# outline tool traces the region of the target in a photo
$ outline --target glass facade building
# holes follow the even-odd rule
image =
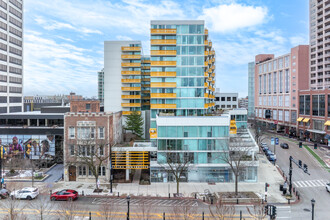
[[[248,63],[248,116],[249,118],[254,116],[255,108],[254,109],[255,103],[255,74],[255,62],[252,62]]]

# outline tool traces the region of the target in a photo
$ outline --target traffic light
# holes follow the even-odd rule
[[[273,210],[272,208],[272,216],[275,217],[277,213],[276,212],[276,206],[272,206]]]
[[[267,189],[270,185],[267,183],[265,183],[265,190],[267,193]]]
[[[304,166],[304,171],[305,173],[308,172],[308,168],[307,164],[304,164],[303,168]]]
[[[265,215],[268,215],[268,207],[270,206],[266,205],[265,208],[264,212],[265,210]]]
[[[317,149],[317,143],[314,143],[314,149]]]
[[[302,167],[302,161],[300,159],[298,162],[300,167]]]
[[[299,142],[299,148],[302,148],[302,142]]]

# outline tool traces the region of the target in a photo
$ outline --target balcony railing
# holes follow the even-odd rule
[[[151,45],[176,45],[176,40],[174,39],[151,39]]]
[[[175,88],[176,86],[176,82],[151,82],[151,88]]]
[[[141,65],[141,63],[121,63],[121,66],[124,67],[140,67]]]
[[[204,32],[205,35],[208,35],[208,29],[205,29]]]
[[[151,29],[151,34],[164,34],[175,35],[176,33],[176,29]]]
[[[120,50],[125,51],[141,51],[141,47],[130,47],[124,46],[120,48],[122,49]]]
[[[151,55],[161,56],[166,55],[176,56],[177,52],[176,50],[151,50]]]
[[[150,72],[150,76],[153,77],[176,77],[176,72]]]
[[[124,83],[141,83],[141,79],[121,79],[121,82]]]
[[[124,75],[140,75],[141,73],[141,71],[121,71],[121,74]]]
[[[176,98],[176,93],[150,93],[150,97],[153,98]]]
[[[122,57],[120,58],[125,59],[141,59],[141,55],[128,55],[124,54],[120,56]]]
[[[124,107],[141,107],[141,103],[121,103],[121,106]]]
[[[141,87],[121,87],[121,90],[124,91],[141,91]]]
[[[176,61],[151,61],[151,66],[176,66]]]
[[[122,114],[125,115],[129,115],[133,113],[133,111],[123,111]],[[141,114],[141,111],[135,111],[139,114]]]
[[[176,109],[176,104],[151,104],[150,107],[152,109]]]
[[[141,95],[122,95],[121,98],[124,99],[141,99]]]

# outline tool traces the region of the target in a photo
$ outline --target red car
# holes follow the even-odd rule
[[[67,190],[62,190],[54,193],[50,196],[50,200],[52,201],[59,200],[63,200],[70,201],[78,199],[78,192],[74,190],[66,189]]]

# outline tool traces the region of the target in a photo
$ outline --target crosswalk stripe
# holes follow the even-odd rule
[[[296,185],[296,187],[301,187],[300,183],[298,182],[294,182],[294,185]]]
[[[310,186],[314,186],[312,187],[316,186],[311,182],[313,181],[306,181],[306,184]]]
[[[318,180],[316,180],[319,184],[323,186],[324,184],[322,181]]]
[[[307,180],[303,181],[297,181],[292,183],[297,187],[322,187],[326,185],[327,181],[325,180]]]
[[[300,180],[300,185],[301,183],[302,187],[306,187],[307,185],[305,182],[301,181]]]

